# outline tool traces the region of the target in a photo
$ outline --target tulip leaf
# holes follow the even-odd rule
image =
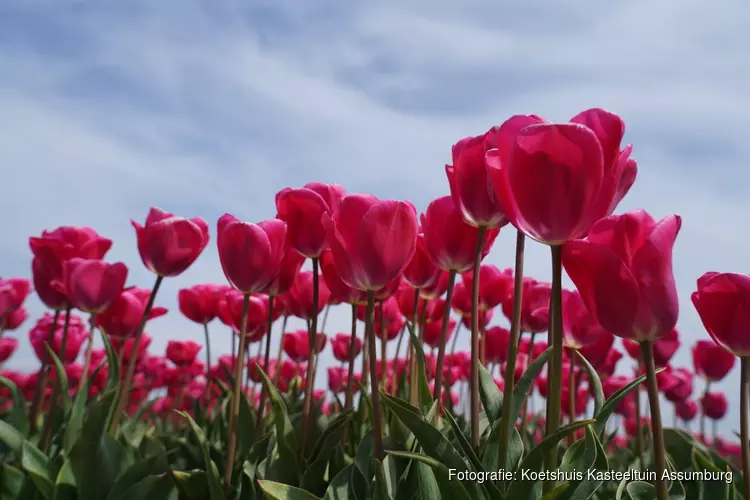
[[[724,499],[729,498],[731,484],[724,481],[698,481],[701,498],[711,499],[714,498]],[[705,455],[693,447],[691,457],[694,472],[695,471],[705,471],[716,474],[721,474],[724,472],[718,467]],[[674,483],[680,481],[672,481]]]
[[[176,485],[182,496],[190,500],[202,500],[209,497],[206,475],[203,470],[193,470],[188,472],[178,471],[171,471]]]
[[[414,331],[414,326],[407,322],[407,326],[416,357],[417,381],[416,379],[419,404],[423,415],[428,412],[433,403],[432,393],[430,390],[426,374],[426,366],[424,350],[422,344]]]
[[[100,329],[100,334],[104,344],[107,358],[108,372],[107,391],[113,394],[112,400],[107,417],[106,422],[107,429],[110,429],[116,412],[120,396],[120,369],[118,357],[107,335]]]
[[[635,379],[625,386],[617,391],[607,400],[605,402],[600,411],[593,416],[596,420],[595,429],[598,435],[603,437],[607,420],[616,409],[618,405],[628,394],[634,390],[646,379],[646,375],[644,374]],[[659,373],[665,369],[661,368],[655,372]]]
[[[558,486],[554,489],[542,497],[541,500],[560,500],[567,497],[565,496],[569,493],[570,485],[569,483],[563,483]]]
[[[78,500],[75,478],[69,460],[65,460],[57,476],[55,483],[55,487],[53,499],[56,500]]]
[[[201,449],[206,470],[208,488],[210,500],[223,500],[224,496],[222,486],[217,467],[210,456],[209,447],[202,429],[200,429],[190,415],[185,412],[179,412],[189,424],[199,444]],[[227,464],[227,467],[231,467],[231,464]]]
[[[257,438],[255,434],[257,413],[252,408],[245,394],[241,392],[239,407],[238,423],[236,431],[237,433],[237,458],[243,460]]]
[[[472,482],[465,482],[451,476],[459,472],[465,472],[465,468],[456,469],[450,468],[440,461],[432,457],[409,452],[389,451],[388,453],[393,456],[420,462],[425,464],[432,468],[436,480],[440,491],[444,498],[449,498],[452,500],[471,500],[483,498],[477,490],[477,484]]]
[[[625,490],[630,497],[631,500],[652,500],[656,498],[656,489],[652,484],[642,481],[633,481],[626,484]]]
[[[547,436],[533,448],[529,452],[519,466],[519,470],[536,471],[540,470],[545,456],[548,452],[556,448],[561,440],[578,429],[588,425],[593,424],[596,420],[583,420],[560,428],[555,432]],[[511,483],[507,495],[508,499],[525,498],[530,498],[532,492],[536,486],[537,482],[523,478],[524,477],[518,473]]]
[[[6,386],[10,392],[13,402],[9,414],[7,418],[14,428],[25,438],[29,436],[29,424],[25,409],[25,401],[19,389],[15,383],[6,377],[0,376],[0,385]]]
[[[375,473],[372,469],[372,458],[374,455],[374,438],[371,430],[364,436],[358,446],[351,471],[349,491],[354,500],[367,500],[368,496],[368,488],[371,483]]]
[[[132,499],[147,500],[168,500],[173,494],[176,487],[172,475],[168,472],[150,475],[142,479],[131,487],[120,496],[112,499],[115,500],[128,500]]]
[[[323,497],[323,500],[348,500],[349,498],[348,492],[349,492],[350,479],[353,467],[353,465],[349,464],[339,471],[339,473],[331,480]]]
[[[88,384],[84,384],[83,389],[77,393],[70,415],[64,427],[63,443],[63,447],[66,453],[70,453],[80,433],[84,421],[88,392]]]
[[[318,497],[302,489],[288,485],[266,480],[259,480],[258,483],[265,494],[272,500],[320,500]]]
[[[63,413],[67,413],[70,406],[69,394],[69,383],[66,371],[62,363],[58,357],[47,342],[45,342],[45,346],[48,355],[52,361],[55,368],[55,375],[62,404]],[[47,418],[52,418],[49,414]]]
[[[414,460],[410,460],[398,484],[396,495],[396,500],[431,500],[441,498],[441,491],[435,478],[435,474],[430,466],[423,462]]]
[[[122,473],[117,479],[106,500],[118,500],[131,488],[149,475],[167,472],[164,464],[160,461],[161,457],[157,455],[153,455],[143,460],[137,462]]]
[[[503,395],[495,382],[493,377],[482,364],[479,364],[479,390],[481,401],[488,419],[491,424],[500,419],[502,410]]]
[[[24,437],[20,431],[1,419],[0,422],[0,441],[6,444],[6,446],[16,453],[21,453],[22,446],[24,442]]]
[[[519,417],[524,403],[535,381],[548,359],[552,354],[554,348],[550,347],[545,351],[530,364],[527,369],[516,384],[513,389],[511,400],[510,421],[505,425],[513,426]]]
[[[575,353],[587,372],[589,380],[593,389],[594,405],[594,409],[593,411],[594,415],[598,415],[603,407],[605,399],[601,380],[596,370],[585,357],[577,349]]]
[[[603,446],[596,433],[591,425],[588,425],[584,428],[585,432],[585,439],[576,441],[569,450],[578,446],[579,451],[583,446],[583,451],[577,453],[573,452],[567,463],[570,466],[566,469],[584,473],[582,480],[571,481],[570,486],[561,498],[565,500],[589,500],[601,486],[604,482],[596,478],[588,479],[587,470],[602,471],[609,471],[609,462]],[[563,463],[566,462],[564,456]],[[561,470],[565,470],[562,465]]]
[[[375,480],[373,484],[373,495],[370,497],[374,500],[393,500],[390,483],[388,480],[383,463],[380,460],[374,459],[375,465]]]
[[[25,483],[25,474],[19,469],[6,463],[0,463],[0,499],[19,499],[24,497],[20,494]]]
[[[352,409],[349,409],[337,416],[328,426],[316,444],[311,455],[310,462],[306,469],[302,478],[301,485],[302,488],[314,494],[324,494],[326,490],[326,483],[323,478],[329,463],[335,445],[341,442],[342,436],[348,425],[354,413]]]
[[[28,441],[23,441],[21,448],[21,465],[23,469],[30,477],[39,491],[46,500],[53,500],[55,485],[55,472],[46,455]]]
[[[279,451],[280,465],[283,466],[285,483],[291,483],[298,484],[300,477],[300,472],[297,451],[297,439],[284,402],[275,386],[264,371],[259,366],[257,369],[261,376],[272,406],[276,432],[277,446]]]

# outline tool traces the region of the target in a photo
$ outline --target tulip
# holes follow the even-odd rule
[[[18,310],[22,309],[22,306],[31,289],[31,283],[27,279],[18,278],[4,279],[0,278],[0,338],[8,324],[12,324],[11,319]]]
[[[18,340],[14,338],[0,338],[0,366],[8,360],[13,354],[16,350],[18,346]]]
[[[191,365],[196,361],[196,357],[202,347],[201,345],[193,341],[169,341],[166,350],[166,357],[173,363],[179,367],[185,367]]]
[[[725,378],[734,366],[736,358],[733,354],[715,343],[708,340],[698,340],[692,349],[692,355],[693,363],[696,374],[703,377],[708,382],[718,382]]]
[[[685,400],[680,402],[676,405],[676,411],[678,418],[682,420],[687,423],[694,419],[698,412],[698,406],[696,402],[690,399]]]
[[[80,351],[81,346],[88,336],[83,320],[75,314],[66,315],[66,319],[63,321],[46,312],[29,332],[29,340],[37,357],[43,365],[52,365],[52,360],[48,354],[46,347],[48,344],[63,365],[74,363]]]
[[[333,354],[336,359],[341,362],[349,362],[360,354],[362,347],[362,342],[355,335],[353,340],[351,334],[338,333],[331,342]]]
[[[0,331],[2,332],[13,331],[19,328],[28,317],[28,312],[25,307],[22,306],[0,318]]]

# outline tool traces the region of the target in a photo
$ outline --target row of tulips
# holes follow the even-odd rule
[[[605,389],[633,435],[639,465],[644,466],[647,441],[654,470],[653,496],[665,500],[671,491],[659,393],[675,404],[675,413],[687,421],[694,419],[693,372],[668,365],[678,346],[678,299],[672,268],[672,250],[683,221],[676,214],[657,221],[643,210],[611,215],[635,182],[637,170],[630,145],[623,146],[624,124],[616,114],[592,108],[563,123],[553,123],[534,115],[515,116],[480,136],[463,139],[453,146],[453,164],[445,166],[451,194],[432,201],[420,217],[411,202],[379,199],[369,194],[347,194],[342,186],[311,183],[299,189],[285,188],[276,195],[276,218],[256,223],[243,222],[226,213],[216,224],[216,241],[221,267],[230,286],[200,285],[179,292],[180,311],[205,329],[207,364],[198,361],[199,344],[171,341],[165,358],[148,354],[147,322],[168,312],[155,303],[163,279],[178,276],[192,265],[209,243],[209,225],[201,218],[186,219],[152,207],[143,225],[133,222],[142,263],[156,276],[152,289],[126,287],[128,267],[103,260],[113,243],[89,228],[62,227],[30,239],[34,291],[50,310],[28,334],[42,366],[33,383],[9,372],[29,397],[32,427],[44,404],[55,408],[71,394],[92,394],[108,387],[110,358],[93,348],[95,331],[103,332],[123,368],[108,433],[117,437],[124,414],[146,416],[140,409],[161,388],[167,392],[151,412],[166,417],[170,409],[189,409],[196,400],[210,410],[225,391],[231,398],[221,414],[228,424],[223,489],[228,499],[241,437],[240,415],[245,397],[257,397],[256,429],[263,429],[269,399],[274,415],[280,413],[276,390],[302,391],[298,450],[301,457],[314,456],[315,406],[325,395],[315,391],[319,354],[327,342],[318,318],[330,305],[349,304],[353,330],[332,340],[335,357],[345,366],[329,368],[329,388],[346,396],[325,407],[344,416],[355,406],[354,392],[360,387],[360,409],[366,398],[374,458],[382,465],[393,424],[387,416],[394,414],[411,430],[425,453],[429,448],[392,398],[406,387],[408,404],[438,430],[461,400],[452,390],[466,386],[468,436],[457,436],[469,460],[477,453],[487,454],[486,418],[498,421],[491,434],[498,471],[513,466],[518,426],[538,429],[538,452],[548,472],[566,467],[557,447],[560,436],[569,436],[568,451],[587,439],[590,420],[581,419],[593,398],[597,418]],[[750,498],[748,427],[749,350],[745,331],[750,277],[710,272],[699,279],[692,299],[713,342],[695,344],[694,371],[706,380],[701,414],[718,421],[726,412],[726,398],[708,390],[741,358],[741,459],[745,498]],[[0,324],[5,332],[18,327],[25,317],[23,303],[32,285],[24,279],[10,279],[0,284]],[[524,277],[523,264],[527,237],[550,248],[553,272],[549,283]],[[503,271],[483,263],[503,226],[517,229],[515,268]],[[646,380],[649,419],[630,380],[614,373],[620,354],[614,346],[614,336],[622,338],[625,350],[636,360],[636,381]],[[212,365],[208,324],[216,317],[233,331],[233,354]],[[275,357],[272,352],[272,326],[281,319],[283,332],[289,315],[305,319],[306,331],[284,333]],[[449,343],[461,324],[469,330],[471,348],[464,354]],[[546,398],[544,414],[536,414],[526,396],[535,388]],[[489,325],[497,307],[510,320],[510,329]],[[78,384],[65,392],[56,363]],[[712,440],[729,456],[739,452],[716,434]],[[560,484],[545,477],[541,494],[552,496]],[[43,451],[51,444],[49,418],[39,440]],[[562,289],[563,268],[578,290]],[[494,390],[482,382],[499,368]],[[396,355],[388,359],[387,342],[397,339]],[[514,490],[500,481],[495,499]],[[80,373],[75,362],[84,342],[86,346]],[[362,343],[357,336],[358,319],[366,324]],[[89,314],[88,327],[72,310]],[[354,362],[361,348],[362,364],[358,374]],[[312,271],[301,271],[306,258],[311,260]],[[523,412],[514,402],[522,390]],[[435,355],[425,355],[423,345],[432,346]],[[259,345],[257,357],[250,354],[252,343]],[[700,437],[708,441],[702,417]],[[261,387],[250,395],[252,382]],[[433,399],[439,407],[427,412]]]

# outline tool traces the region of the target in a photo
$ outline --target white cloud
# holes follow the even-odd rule
[[[152,278],[141,266],[128,218],[142,219],[151,204],[188,216],[203,215],[212,227],[225,210],[252,221],[274,216],[273,195],[280,188],[316,180],[342,183],[353,191],[370,191],[382,197],[411,198],[421,207],[448,191],[443,169],[453,141],[483,131],[514,113],[536,113],[561,121],[588,107],[601,106],[622,113],[640,165],[639,179],[621,209],[645,208],[658,217],[674,211],[685,217],[675,252],[675,270],[682,300],[680,364],[689,364],[688,344],[706,336],[688,298],[697,277],[707,270],[743,271],[748,240],[737,228],[736,217],[750,208],[742,188],[749,175],[738,167],[749,152],[742,125],[749,105],[750,64],[746,61],[748,39],[739,23],[748,9],[736,0],[709,7],[697,1],[559,4],[551,1],[505,7],[488,0],[461,2],[351,2],[345,8],[331,2],[260,2],[252,10],[235,1],[218,7],[189,2],[136,2],[130,11],[87,4],[14,3],[0,24],[0,155],[4,184],[0,208],[5,215],[0,252],[3,276],[29,274],[27,236],[62,224],[89,225],[116,241],[111,258],[127,261],[136,284],[149,287]],[[223,281],[213,241],[197,264],[178,279],[168,280],[158,300],[174,311],[150,326],[155,352],[163,349],[167,338],[201,338],[201,330],[180,317],[176,305],[176,289],[195,282]],[[540,278],[549,275],[547,250],[534,245],[528,250],[527,272]],[[512,233],[505,231],[488,260],[504,267],[512,264]],[[331,331],[348,329],[348,309],[331,313]],[[733,395],[739,382],[737,369],[721,387]],[[26,347],[13,362],[28,366],[31,354]],[[217,326],[213,335],[225,341],[219,349],[228,352],[227,334]]]

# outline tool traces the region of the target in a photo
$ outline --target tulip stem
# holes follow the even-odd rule
[[[511,402],[514,385],[515,364],[519,345],[523,287],[525,240],[525,234],[517,230],[515,258],[514,281],[514,300],[507,360],[506,362],[503,401]],[[499,470],[506,469],[510,431],[515,422],[511,422],[511,404],[502,404],[499,452]]]
[[[639,461],[639,467],[642,471],[644,467],[643,459],[644,459],[643,453],[644,449],[644,439],[642,425],[642,418],[641,397],[640,388],[638,388],[634,391],[635,403],[635,412],[636,434],[635,451]],[[643,369],[643,364],[642,360],[639,360],[639,367]]]
[[[157,275],[154,286],[148,300],[135,335],[135,339],[129,360],[125,379],[123,381],[120,397],[111,423],[110,434],[114,437],[117,432],[122,414],[125,410],[126,405],[129,400],[132,381],[134,375],[143,332],[157,295],[160,286],[163,280],[163,276]]]
[[[279,337],[279,344],[277,356],[276,361],[276,371],[274,375],[274,384],[277,388],[279,385],[281,370],[281,365],[283,357],[283,338],[286,332],[286,328],[288,319],[288,315],[285,314],[283,318],[282,324],[282,328],[281,333]]]
[[[533,397],[535,388],[533,384],[525,401],[523,405],[523,410],[521,418],[522,425],[526,424],[528,417],[528,412],[531,411],[533,415],[534,410],[533,405]],[[536,333],[531,331],[529,342],[527,366],[531,364],[534,360],[533,355],[533,350],[535,337]]]
[[[438,409],[442,407],[443,369],[447,338],[447,333],[449,326],[451,308],[451,304],[456,276],[456,271],[452,269],[449,273],[448,284],[443,312],[440,337],[439,343],[434,384],[434,400],[439,402]],[[440,411],[435,412],[435,422],[437,422],[439,417]]]
[[[68,306],[65,312],[65,317],[63,329],[62,338],[59,354],[60,361],[66,365],[67,345],[67,338],[71,315],[72,307]],[[50,443],[53,422],[55,414],[51,407],[45,419],[42,435],[41,450],[46,452]],[[53,387],[50,402],[55,408],[58,404],[58,400],[61,395],[61,382],[58,377]],[[67,398],[69,394],[65,394],[61,396]],[[50,343],[46,344],[51,347]]]
[[[96,327],[96,313],[90,314],[88,343],[86,350],[82,372],[77,391],[78,392],[85,390],[87,382],[88,374],[90,367],[93,349],[94,339]]]
[[[37,419],[38,413],[45,395],[48,381],[49,379],[49,365],[45,364],[41,369],[38,376],[33,399],[29,414],[30,433],[34,433],[36,429]],[[57,324],[61,311],[56,308],[53,318],[49,333],[48,334],[48,342],[52,345],[52,340],[57,327]]]
[[[458,321],[455,329],[453,332],[453,338],[451,348],[451,353],[450,351],[451,356],[455,355],[457,344],[458,335],[460,331],[461,327],[461,321]]]
[[[569,356],[570,360],[569,369],[568,391],[569,405],[568,409],[569,413],[569,424],[574,424],[576,417],[576,388],[575,363],[576,355],[574,351],[570,351],[574,354]],[[575,432],[568,435],[568,443],[571,447],[575,440]]]
[[[486,226],[478,226],[477,239],[473,269],[471,313],[472,317],[471,332],[471,363],[470,394],[471,416],[470,420],[472,445],[475,450],[479,450],[480,442],[479,417],[480,404],[479,391],[479,358],[480,354],[479,335],[479,293],[480,267],[483,256],[486,230]],[[452,302],[448,299],[445,307],[450,308]]]
[[[392,376],[389,378],[390,382],[391,393],[394,395],[396,394],[396,388],[399,376],[400,376],[398,363],[400,352],[401,345],[407,328],[405,323],[401,329],[397,343],[395,353],[393,358],[395,363],[394,370],[392,370]]]
[[[270,359],[271,341],[271,337],[273,321],[274,305],[274,296],[269,296],[268,301],[268,322],[267,326],[265,350],[264,363],[263,370],[267,377],[268,375]],[[263,420],[267,393],[265,384],[262,384],[256,427],[256,431],[260,432]]]
[[[377,358],[376,345],[374,333],[374,291],[367,291],[366,327],[368,340],[368,348],[370,355],[370,380],[372,396],[373,418],[373,433],[375,449],[375,458],[382,461],[384,457],[382,441],[382,434],[380,403],[380,394],[378,389],[377,370],[376,362]]]
[[[231,407],[231,411],[229,419],[227,459],[224,480],[224,491],[225,499],[229,499],[229,493],[234,466],[236,450],[236,430],[238,423],[239,408],[242,395],[242,381],[243,369],[245,365],[244,361],[244,357],[247,341],[247,320],[250,298],[250,293],[245,293],[243,299],[240,336],[238,356],[235,360],[234,387],[232,394]]]
[[[705,406],[707,397],[710,391],[711,381],[706,380],[703,395],[701,402],[700,428],[700,434],[702,439],[706,439],[706,427],[705,423],[706,417]]]
[[[351,336],[348,353],[349,357],[349,362],[347,378],[345,401],[345,406],[344,410],[350,409],[353,405],[354,373],[354,366],[356,341],[357,325],[357,306],[352,303],[351,308],[352,319],[351,317]],[[346,441],[346,429],[345,427],[342,437],[342,445],[345,445]]]
[[[562,247],[558,245],[550,246],[552,261],[552,281],[550,311],[550,322],[548,330],[548,342],[553,347],[552,356],[549,367],[548,385],[546,433],[548,437],[559,429],[560,421],[562,367],[563,350],[562,327]],[[545,467],[546,471],[556,471],[558,467],[558,457],[557,446],[553,446],[546,456]],[[544,481],[544,493],[551,491],[555,486],[555,481]]]
[[[662,476],[666,470],[666,460],[665,447],[662,427],[659,396],[659,390],[656,375],[656,371],[653,353],[653,341],[643,341],[640,346],[643,360],[645,366],[651,418],[652,440],[654,450],[654,462],[656,470],[656,479],[655,483],[658,500],[668,500],[668,486],[667,481],[663,480]]]
[[[207,322],[203,324],[204,328],[204,334],[206,349],[206,385],[204,391],[204,397],[207,411],[209,407],[210,397],[211,375],[211,361],[210,338],[208,326]]]
[[[313,272],[312,311],[308,336],[309,356],[305,381],[305,397],[303,409],[303,421],[300,445],[300,456],[306,456],[307,450],[307,445],[312,419],[312,407],[316,364],[317,326],[319,310],[319,260],[316,256],[312,261]]]
[[[412,337],[410,334],[409,341],[409,355],[410,359],[409,366],[409,403],[416,407],[418,402],[417,377],[416,370],[417,362],[415,352],[415,347],[412,341]],[[412,316],[412,328],[411,333],[417,334],[417,326],[420,294],[419,289],[415,288],[414,291],[414,302]],[[424,309],[425,299],[422,309]]]
[[[324,310],[323,317],[320,330],[321,332],[325,332],[329,313],[331,305],[330,304],[326,304],[326,306]]]
[[[232,359],[236,359],[236,347],[237,349],[236,342],[236,334],[233,328],[232,328],[230,333],[231,333],[230,343],[231,347],[231,353]]]
[[[750,358],[744,356],[740,358],[741,370],[741,378],[740,389],[741,387],[740,402],[741,440],[744,493],[745,499],[750,499],[750,439],[748,419],[750,400]]]
[[[386,391],[387,354],[386,350],[387,348],[387,330],[384,315],[383,301],[381,300],[378,304],[380,319],[380,335],[381,361],[380,370],[381,372],[379,382],[383,391]]]

